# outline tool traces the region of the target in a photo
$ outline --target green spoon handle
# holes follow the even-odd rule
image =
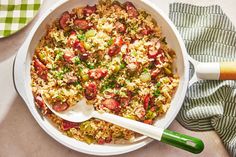
[[[165,129],[163,132],[161,139],[161,142],[177,147],[196,154],[201,153],[204,148],[204,143],[200,139],[186,135],[176,132]]]

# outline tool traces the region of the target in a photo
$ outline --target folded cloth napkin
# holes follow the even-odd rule
[[[179,31],[185,43],[188,52],[190,56],[199,61],[203,62],[226,61],[236,61],[236,35],[235,28],[229,19],[224,13],[220,7],[216,5],[204,7],[187,4],[177,3],[170,4],[170,12],[169,16]],[[203,131],[210,130],[215,130],[221,139],[231,156],[236,157],[236,81],[199,81],[189,88],[182,108],[178,115],[177,120],[185,127],[191,130]]]
[[[40,7],[40,3],[41,4],[43,0],[0,0],[0,38],[6,37],[16,32],[28,24],[31,20],[36,14]]]

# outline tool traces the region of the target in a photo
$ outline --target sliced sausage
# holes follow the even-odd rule
[[[160,71],[157,67],[157,69],[151,71],[151,78],[154,79],[155,79],[160,72]]]
[[[134,5],[130,2],[125,2],[124,5],[125,9],[128,14],[129,17],[132,17],[137,18],[139,14],[137,10]]]
[[[111,46],[108,51],[108,55],[112,57],[113,56],[114,56],[120,52],[121,51],[121,47],[124,42],[123,41],[122,37],[118,37],[117,39],[116,37],[114,44],[112,45]]]
[[[143,106],[145,110],[147,110],[149,105],[150,99],[150,95],[149,94],[144,97]]]
[[[118,21],[115,23],[115,28],[117,32],[121,33],[125,33],[126,29],[126,26],[122,23]]]
[[[96,9],[96,5],[92,6],[86,5],[88,6],[84,7],[82,11],[85,16],[88,16],[96,12],[97,8]]]
[[[83,52],[85,53],[80,53],[79,56],[82,61],[83,61],[87,60],[90,54],[87,52]]]
[[[95,98],[96,98],[97,92],[97,85],[94,83],[90,83],[86,86],[85,91],[85,96],[87,100],[91,100]]]
[[[107,137],[105,140],[106,143],[110,143],[112,141],[112,137],[110,136],[111,137]]]
[[[109,109],[115,111],[117,111],[119,109],[120,105],[120,103],[114,99],[113,98],[109,98],[107,99],[106,99],[102,101],[102,105],[103,105]]]
[[[41,78],[46,81],[47,79],[48,68],[41,62],[37,59],[34,60],[34,65],[36,72],[40,78]]]
[[[60,27],[65,30],[67,28],[68,24],[67,23],[70,19],[70,15],[68,11],[64,12],[61,16],[59,20]]]
[[[61,129],[64,131],[66,131],[79,125],[78,124],[78,123],[71,122],[69,121],[63,120],[61,124]]]
[[[81,42],[77,40],[76,40],[73,45],[73,48],[80,51],[80,53],[85,53],[86,51],[84,47],[84,44]]]
[[[113,56],[114,56],[120,52],[121,51],[121,47],[116,44],[114,44],[109,48],[108,53],[108,55],[112,57]]]
[[[102,144],[101,145],[105,143],[105,139],[101,138],[99,138],[97,142],[98,144]]]
[[[65,102],[56,102],[52,107],[55,111],[60,112],[64,111],[70,106]]]
[[[36,105],[38,108],[43,109],[46,107],[45,103],[41,96],[39,96],[39,95],[35,97]]]
[[[159,49],[158,52],[158,57],[160,54],[160,57],[158,58],[156,58],[155,63],[155,65],[159,65],[163,63],[164,63],[165,57],[164,58],[164,53],[162,49]]]
[[[86,30],[90,28],[91,28],[91,24],[86,20],[82,19],[75,19],[74,21],[74,25],[78,27],[78,28],[82,30]]]
[[[148,58],[152,58],[155,59],[157,57],[158,53],[158,51],[149,51],[148,54]]]
[[[114,42],[114,44],[115,44],[121,47],[124,43],[123,39],[121,38],[123,37],[117,37]]]
[[[69,63],[72,63],[72,60],[75,56],[74,52],[70,51],[66,51],[63,56],[64,60]]]
[[[152,125],[153,124],[153,120],[151,119],[146,120],[142,121],[146,124]]]
[[[37,107],[41,110],[42,114],[45,115],[52,112],[50,111],[52,110],[49,110],[44,101],[40,95],[37,95],[35,98],[35,102],[37,103],[35,103]]]
[[[98,79],[102,78],[106,76],[108,71],[105,69],[92,69],[88,71],[88,74],[90,78],[94,79]]]
[[[122,5],[119,3],[121,2],[115,1],[112,3],[112,7],[114,7],[116,11],[118,11],[122,10]]]
[[[125,107],[126,106],[128,106],[130,101],[130,99],[125,97],[124,98],[120,98],[120,104]]]
[[[145,26],[145,28],[144,28],[139,32],[143,35],[148,35],[153,33],[154,32],[149,26]]]

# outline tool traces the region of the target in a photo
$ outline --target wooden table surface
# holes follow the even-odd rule
[[[14,88],[12,78],[12,66],[14,57],[35,22],[49,6],[56,2],[58,0],[45,0],[38,15],[26,28],[14,35],[8,38],[0,39],[0,113],[0,157],[45,157],[49,156],[64,157],[64,156],[71,157],[83,157],[90,156],[72,150],[60,144],[54,140],[41,129],[34,119],[21,98],[19,97]],[[180,125],[176,120],[171,125],[169,129],[177,131],[201,138],[205,144],[205,150],[200,154],[194,155],[184,151],[161,143],[156,141],[136,151],[119,156],[130,157],[147,157],[155,157],[159,156],[164,157],[170,157],[175,156],[188,157],[192,156],[201,157],[227,157],[229,156],[216,133],[214,131],[204,132],[195,132],[187,130]],[[236,23],[236,0],[207,0],[209,1],[201,0],[181,0],[177,2],[188,2],[193,4],[204,5],[217,4],[221,5],[225,13],[231,18],[233,23]],[[175,0],[151,0],[168,14],[168,9],[169,3],[175,2]]]

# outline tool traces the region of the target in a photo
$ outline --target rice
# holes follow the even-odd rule
[[[179,78],[173,71],[173,62],[175,58],[175,53],[167,44],[161,33],[161,29],[147,12],[135,8],[132,3],[128,2],[121,4],[111,1],[100,1],[99,5],[73,9],[71,12],[64,12],[61,17],[51,24],[48,29],[46,34],[42,37],[35,50],[31,66],[31,84],[36,106],[41,109],[43,115],[49,119],[61,132],[70,137],[88,143],[96,143],[100,144],[123,141],[130,141],[139,135],[127,129],[93,118],[81,123],[74,123],[63,120],[52,113],[46,106],[44,101],[46,101],[58,112],[63,111],[74,105],[84,97],[86,98],[89,105],[93,105],[95,109],[101,112],[107,112],[149,124],[153,124],[157,118],[165,114],[169,108],[171,100],[175,91],[178,86]]]

